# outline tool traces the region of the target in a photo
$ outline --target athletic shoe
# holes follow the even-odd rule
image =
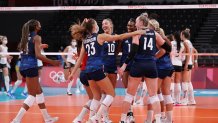
[[[128,122],[123,121],[119,121],[119,123],[126,123]]]
[[[67,95],[71,96],[73,94],[71,92],[67,92]]]
[[[23,92],[22,91],[21,96],[26,97],[28,96],[28,93]]]
[[[9,123],[22,123],[19,121],[14,120]]]
[[[127,115],[128,123],[135,123],[135,119],[133,113],[134,112],[128,112]]]
[[[6,93],[8,94],[7,95],[12,99],[16,99],[14,95],[14,93],[11,93],[10,91]]]
[[[72,122],[73,123],[81,123],[83,122],[76,117]]]
[[[76,89],[75,93],[78,94],[80,93],[80,90],[78,89]]]
[[[100,118],[99,118],[95,115],[91,117],[86,123],[100,123],[101,122]]]
[[[54,122],[58,121],[59,117],[52,117],[48,118],[46,121],[45,119],[45,123],[56,123]]]
[[[196,105],[196,101],[194,99],[193,101],[189,101],[188,104],[189,105]]]

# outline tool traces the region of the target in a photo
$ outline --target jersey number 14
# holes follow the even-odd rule
[[[147,50],[147,48],[150,48],[150,50],[153,50],[153,38],[151,38],[150,37],[149,42],[146,37],[144,39],[144,50]],[[148,41],[148,43],[146,42]]]

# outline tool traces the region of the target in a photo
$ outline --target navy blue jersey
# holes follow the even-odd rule
[[[167,53],[158,59],[157,60],[156,64],[157,62],[157,69],[166,70],[173,70],[174,69],[171,61],[169,53]]]
[[[148,28],[145,35],[141,35],[140,39],[139,40],[139,47],[137,52],[134,58],[135,61],[140,61],[138,62],[142,61],[151,60],[156,60],[155,55],[157,51],[156,43],[156,39],[155,32],[152,30],[148,30]]]
[[[86,68],[86,71],[87,73],[96,71],[103,68],[103,59],[102,54],[103,46],[101,45],[97,42],[97,38],[98,34],[94,33],[93,34],[83,41],[84,47],[86,52],[88,56]]]
[[[32,32],[29,34],[28,41],[28,47],[27,51],[21,54],[21,58],[20,71],[25,70],[32,68],[37,68],[37,59],[35,55],[35,46],[33,38],[37,35],[36,32]]]
[[[122,41],[121,46],[122,50],[121,63],[120,61],[121,65],[125,62],[125,61],[127,57],[131,50],[132,38],[128,38],[128,39]]]
[[[107,67],[116,67],[116,52],[118,45],[119,44],[115,41],[109,42],[105,41],[103,45],[104,49],[103,52],[103,56],[104,66]]]

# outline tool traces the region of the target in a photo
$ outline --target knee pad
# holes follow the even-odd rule
[[[37,104],[41,104],[45,102],[44,98],[44,94],[42,93],[38,95],[36,95],[36,102]]]
[[[149,103],[152,104],[156,102],[159,102],[159,99],[157,95],[153,95],[155,96],[149,97]]]
[[[22,82],[22,80],[17,80],[15,83],[16,86],[19,86]]]
[[[134,98],[134,96],[130,94],[126,93],[126,97],[125,95],[124,101],[131,103],[132,103],[132,102]]]
[[[158,94],[159,101],[164,101],[164,99],[162,93]]]
[[[114,99],[114,97],[110,95],[106,95],[106,96],[102,103],[103,104],[108,107],[110,106]]]
[[[165,104],[173,104],[173,101],[171,95],[163,95],[164,100]]]
[[[187,84],[188,83],[184,82],[182,84],[182,89],[183,91],[187,91],[188,89]]]
[[[24,103],[30,107],[32,106],[35,101],[35,97],[31,95],[30,95],[25,99]]]

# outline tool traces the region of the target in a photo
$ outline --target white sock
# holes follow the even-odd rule
[[[8,92],[10,87],[9,80],[10,82],[9,76],[4,76],[5,84],[7,93]]]
[[[161,117],[165,117],[165,112],[161,112]]]
[[[174,98],[175,100],[174,93],[175,89],[174,91],[175,85],[177,83],[172,82],[171,85],[170,89],[171,91],[171,95],[174,101]]]
[[[100,102],[103,102],[104,98],[105,100],[106,94],[102,93],[101,96]]]
[[[77,81],[76,86],[77,87],[75,88],[80,89],[81,83],[79,79],[77,79],[76,83]]]
[[[100,105],[100,101],[93,99],[90,106],[90,113],[89,118],[90,118],[95,115]]]
[[[184,96],[184,100],[188,100],[188,91],[187,93],[188,89],[187,82],[182,82],[182,88]]]
[[[123,113],[121,115],[121,121],[127,122],[126,121],[127,114]]]
[[[68,84],[67,92],[71,92],[71,90],[74,80],[71,80]]]
[[[189,101],[194,101],[194,95],[193,86],[191,82],[189,82],[188,85],[188,89],[189,97]]]
[[[168,122],[172,123],[172,115],[173,111],[166,111],[166,115],[167,121]]]
[[[155,121],[155,123],[161,123],[161,114],[156,114],[154,115]]]
[[[180,102],[181,92],[181,84],[179,83],[175,83],[175,89],[174,93],[175,97],[175,100],[178,104]]]
[[[17,80],[14,85],[12,91],[11,89],[11,93],[14,93],[16,91],[17,87],[21,85],[22,84],[22,80]]]
[[[14,120],[20,122],[26,111],[22,106],[21,108],[16,116]]]
[[[83,107],[81,112],[80,113],[77,118],[78,118],[79,121],[82,121],[84,117],[87,113],[89,111],[92,100],[89,100],[86,105],[86,106]],[[88,110],[88,108],[89,108],[89,109]]]
[[[45,121],[46,120],[51,117],[49,115],[49,113],[48,115],[47,109],[40,109],[41,112]]]
[[[154,111],[152,110],[148,110],[147,112],[147,116],[146,121],[148,122],[152,122],[153,116]]]
[[[27,93],[27,85],[26,83],[23,91],[23,93]]]
[[[103,115],[104,118],[106,114],[107,116],[108,109],[109,107],[112,103],[114,99],[114,97],[110,95],[106,95],[106,96],[101,105],[97,113],[97,116],[100,117]]]

